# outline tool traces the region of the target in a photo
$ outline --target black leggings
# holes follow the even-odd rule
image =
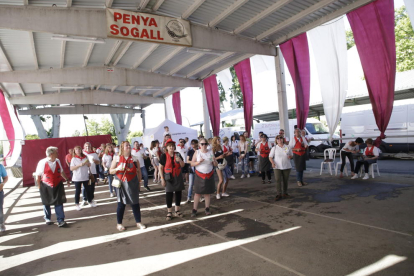
[[[271,181],[271,170],[270,170],[266,172],[261,172],[262,179],[264,182],[265,179],[266,174],[269,181],[270,179]]]
[[[93,200],[92,195],[92,189],[91,185],[88,185],[89,181],[90,180],[85,180],[87,181],[74,181],[75,189],[75,204],[79,204],[80,196],[81,192],[81,188],[83,185],[84,191],[84,195],[88,202],[90,202]]]
[[[342,158],[341,170],[340,168],[341,173],[342,173],[346,164],[346,157],[348,157],[351,167],[351,172],[354,172],[354,162],[352,152],[341,151],[341,160]]]
[[[118,202],[117,213],[117,222],[118,224],[122,224],[124,214],[126,205],[121,202]],[[140,223],[141,221],[140,205],[139,203],[137,204],[131,204],[131,206],[136,223]]]
[[[174,192],[166,192],[166,200],[167,208],[172,208],[173,196]],[[175,206],[180,206],[182,195],[182,191],[175,191]]]

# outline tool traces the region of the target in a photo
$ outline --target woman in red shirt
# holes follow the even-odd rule
[[[306,140],[306,138],[301,135],[301,130],[296,128],[294,134],[296,135],[291,139],[289,144],[289,148],[291,148],[293,153],[293,158],[295,165],[297,182],[298,186],[303,186],[307,184],[303,181],[303,171],[306,170],[306,150],[308,146],[308,144]]]

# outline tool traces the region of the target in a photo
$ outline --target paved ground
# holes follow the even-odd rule
[[[79,212],[74,210],[73,188],[66,189],[69,202],[65,207],[66,218],[70,225],[64,229],[45,225],[42,220],[42,210],[37,188],[17,188],[6,197],[8,231],[0,237],[0,275],[114,275],[299,275],[347,275],[357,271],[356,275],[368,275],[378,270],[377,275],[411,275],[414,268],[413,236],[414,232],[414,179],[413,175],[402,175],[382,173],[378,178],[367,180],[338,179],[311,169],[304,174],[309,186],[301,187],[296,186],[292,173],[289,189],[292,199],[275,202],[275,183],[262,185],[257,177],[231,181],[229,189],[231,197],[212,201],[213,215],[208,217],[200,213],[196,220],[189,217],[191,206],[185,205],[184,210],[186,217],[166,222],[165,198],[160,186],[151,186],[152,192],[142,193],[141,204],[143,220],[148,226],[148,230],[136,230],[132,214],[128,206],[124,224],[129,229],[121,234],[116,229],[116,203],[114,198],[110,198],[106,187],[100,186],[95,190],[99,206],[95,208],[86,208]]]

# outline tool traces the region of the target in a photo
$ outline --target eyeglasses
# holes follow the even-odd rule
[[[207,146],[209,144],[207,143],[199,143],[203,146]]]

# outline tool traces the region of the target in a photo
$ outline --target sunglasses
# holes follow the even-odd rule
[[[207,143],[201,143],[202,146],[207,146],[209,144]]]

